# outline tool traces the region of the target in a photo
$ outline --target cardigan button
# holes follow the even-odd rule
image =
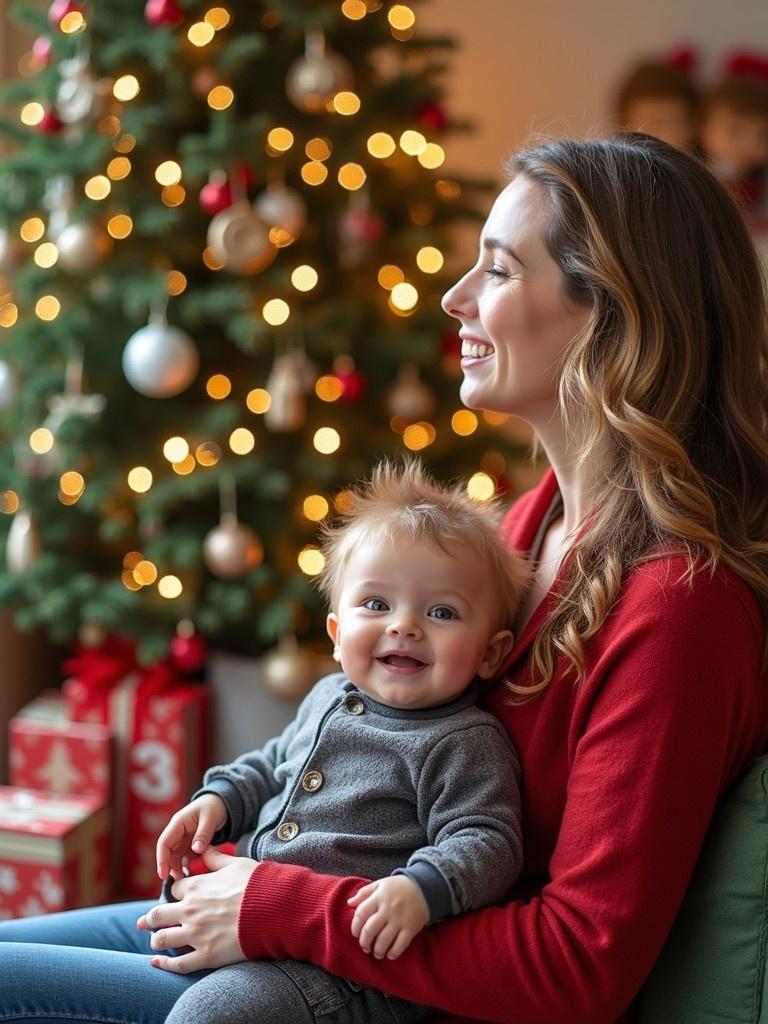
[[[313,793],[320,789],[324,782],[324,776],[319,770],[310,770],[303,776],[301,784],[303,789],[309,793]]]
[[[343,704],[344,707],[347,712],[352,715],[362,715],[365,710],[365,706],[361,696],[354,694],[350,694],[345,697]]]
[[[299,833],[299,826],[294,822],[283,822],[277,829],[277,836],[281,841],[286,842],[290,841],[296,837]]]

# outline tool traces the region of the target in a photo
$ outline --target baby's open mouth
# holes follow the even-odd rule
[[[409,656],[394,654],[390,654],[376,659],[390,666],[402,668],[415,668],[420,667],[426,664],[418,659]]]

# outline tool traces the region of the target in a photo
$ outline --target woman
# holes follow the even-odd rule
[[[767,746],[766,613],[768,606],[768,326],[757,261],[738,212],[714,177],[693,159],[644,135],[611,141],[555,142],[519,154],[483,229],[478,262],[444,297],[444,309],[461,322],[464,403],[519,415],[531,423],[553,466],[539,487],[516,502],[505,524],[509,544],[529,553],[536,572],[521,614],[507,680],[490,689],[484,702],[504,723],[522,760],[525,868],[511,901],[426,928],[395,963],[364,953],[351,933],[349,900],[361,880],[318,875],[293,866],[206,854],[212,874],[174,883],[178,904],[154,907],[139,918],[157,950],[188,944],[194,951],[179,957],[156,956],[167,1007],[197,971],[247,958],[311,960],[334,974],[458,1014],[521,1024],[608,1024],[622,1020],[654,962],[680,904],[717,798]],[[15,991],[24,983],[18,953],[13,966]],[[314,993],[326,1008],[339,992]]]

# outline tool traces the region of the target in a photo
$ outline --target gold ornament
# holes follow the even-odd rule
[[[252,274],[258,273],[272,262],[278,250],[269,238],[269,227],[255,211],[247,200],[241,199],[213,217],[208,228],[207,243],[215,259],[227,269],[235,273]]]
[[[254,531],[238,521],[236,511],[236,493],[234,480],[230,474],[223,474],[219,481],[220,493],[220,523],[206,535],[203,544],[203,558],[210,571],[221,578],[230,579],[241,578],[261,563],[263,556],[263,548],[260,540]]]
[[[30,569],[42,554],[42,543],[32,515],[21,507],[16,513],[9,529],[6,547],[6,570],[13,575],[21,575]]]
[[[328,103],[338,92],[350,89],[353,81],[353,74],[349,63],[339,54],[326,50],[324,34],[320,31],[307,33],[305,56],[295,61],[289,69],[286,81],[286,89],[289,99],[299,110],[313,114],[321,114],[326,112]]]
[[[71,273],[85,273],[99,265],[108,254],[111,247],[110,239],[105,233],[93,224],[88,222],[67,223],[58,234],[56,245],[58,250],[60,267]]]
[[[320,675],[320,667],[316,655],[310,650],[300,647],[294,634],[288,634],[280,639],[279,644],[266,653],[262,660],[262,673],[265,689],[275,697],[288,701],[297,701],[302,699],[310,690]]]

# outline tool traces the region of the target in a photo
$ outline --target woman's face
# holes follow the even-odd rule
[[[591,310],[564,298],[561,273],[542,241],[549,214],[547,197],[541,186],[519,173],[501,193],[493,205],[481,235],[478,263],[443,296],[443,310],[460,321],[462,344],[461,366],[464,376],[459,393],[465,406],[515,414],[536,425],[552,416],[557,404],[557,386],[563,353],[589,320]]]

